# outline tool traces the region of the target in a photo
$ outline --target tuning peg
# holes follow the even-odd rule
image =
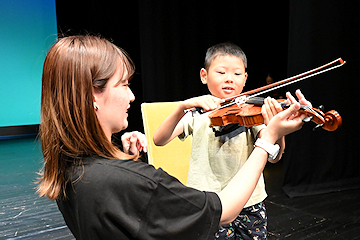
[[[320,124],[316,125],[313,129],[313,131],[317,130],[317,129],[322,127],[325,125],[323,124]]]
[[[322,105],[321,104],[318,108],[319,110],[323,112],[325,109],[326,108]]]
[[[302,121],[305,123],[310,122],[313,118],[313,116],[307,116],[309,117],[305,117]]]

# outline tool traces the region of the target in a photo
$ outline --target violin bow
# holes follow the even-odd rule
[[[343,58],[339,58],[335,60],[317,68],[308,71],[297,75],[275,83],[271,84],[255,89],[242,93],[236,97],[232,97],[227,99],[223,99],[224,102],[243,96],[252,94],[254,94],[248,97],[250,98],[255,97],[259,95],[263,94],[288,85],[298,82],[316,75],[329,71],[342,66],[347,62],[341,59]],[[331,66],[335,64],[338,64],[334,66]]]

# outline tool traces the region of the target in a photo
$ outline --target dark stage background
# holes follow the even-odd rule
[[[284,157],[284,189],[290,197],[355,188],[360,187],[360,164],[356,156],[359,132],[356,121],[357,113],[357,84],[359,53],[359,16],[358,11],[360,4],[355,1],[332,0],[328,1],[283,1],[282,5],[267,2],[241,1],[204,1],[122,1],[118,2],[89,0],[83,3],[66,0],[56,2],[59,34],[100,34],[126,50],[135,62],[137,69],[137,73],[131,86],[136,98],[130,110],[128,130],[143,130],[140,108],[142,102],[178,101],[208,93],[207,88],[200,83],[199,72],[203,65],[206,49],[215,44],[226,41],[234,42],[244,50],[248,58],[248,79],[245,91],[265,85],[266,75],[271,74],[277,81],[304,72],[341,57],[348,62],[345,66],[287,87],[293,93],[298,87],[315,106],[323,104],[327,110],[338,110],[343,119],[343,126],[334,132],[327,132],[323,130],[312,131],[313,123],[304,124],[303,129],[287,137],[287,145]],[[355,104],[354,108],[348,104]]]

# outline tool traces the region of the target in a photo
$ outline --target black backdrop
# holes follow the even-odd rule
[[[356,109],[356,78],[359,74],[356,64],[359,59],[359,51],[357,46],[360,20],[356,11],[360,5],[351,1],[286,1],[281,5],[266,2],[260,4],[254,1],[148,1],[143,0],[123,2],[89,0],[83,3],[66,0],[56,1],[59,33],[70,34],[87,33],[100,34],[126,50],[135,62],[137,69],[137,74],[131,85],[136,97],[129,114],[129,130],[143,130],[140,109],[141,102],[177,101],[208,93],[207,88],[200,83],[199,72],[203,64],[206,48],[220,42],[231,41],[243,48],[248,58],[248,70],[249,76],[245,91],[264,85],[266,76],[270,74],[277,80],[301,73],[340,57],[348,62],[344,67],[304,81],[288,87],[292,92],[299,87],[315,105],[322,104],[329,109],[338,109],[345,123],[340,129],[334,132],[318,131],[312,132],[313,123],[305,124],[302,130],[287,137],[287,144],[284,160],[284,188],[288,195],[296,196],[359,187],[360,183],[360,164],[355,157],[358,132],[355,121],[357,115],[352,109]]]
[[[299,86],[314,104],[323,104],[327,110],[334,109],[340,112],[343,119],[343,126],[334,132],[319,131],[313,132],[309,130],[310,126],[305,125],[301,131],[288,137],[288,145],[286,151],[284,188],[289,195],[293,196],[359,187],[360,170],[359,172],[360,163],[357,154],[360,141],[358,140],[359,132],[356,121],[358,115],[354,110],[359,108],[352,105],[357,105],[358,88],[357,78],[360,74],[359,67],[359,27],[360,21],[358,12],[359,6],[359,1],[291,1],[290,8],[290,22],[288,70],[289,76],[341,57],[348,62],[343,67],[307,80],[295,86],[290,86],[291,91]]]

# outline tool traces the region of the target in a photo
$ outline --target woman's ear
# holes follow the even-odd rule
[[[202,68],[200,71],[200,75],[201,81],[203,84],[207,84],[207,73],[206,69]]]

